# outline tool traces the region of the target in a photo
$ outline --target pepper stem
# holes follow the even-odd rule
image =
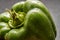
[[[10,24],[11,28],[17,28],[23,25],[24,24],[23,20],[24,22],[24,15],[25,17],[24,13],[21,12],[17,13],[13,10],[14,11],[12,11],[8,9],[6,9],[9,13],[11,16],[12,20],[9,21],[9,26]]]

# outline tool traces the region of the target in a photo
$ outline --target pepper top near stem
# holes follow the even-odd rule
[[[24,22],[25,13],[23,12],[16,13],[13,9],[13,11],[7,9],[8,12],[10,13],[11,19],[9,22],[9,26],[12,28],[18,28],[22,26]]]

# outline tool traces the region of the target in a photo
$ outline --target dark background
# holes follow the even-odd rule
[[[57,34],[56,40],[60,40],[60,0],[39,0],[42,1],[44,3],[50,12],[55,23],[56,24]],[[0,13],[4,12],[6,8],[9,8],[10,9],[12,5],[16,3],[17,2],[22,1],[24,0],[0,0]]]

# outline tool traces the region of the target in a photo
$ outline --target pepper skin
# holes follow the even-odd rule
[[[26,25],[27,29],[30,29],[34,34],[35,35],[42,40],[55,40],[55,36],[53,30],[52,25],[50,21],[46,15],[45,16],[44,12],[37,8],[33,9],[27,13],[25,23],[25,27]],[[32,26],[31,27],[31,25],[32,25]]]
[[[8,31],[9,33],[10,29],[7,23],[1,22],[0,23],[0,40],[4,40],[4,36]]]
[[[6,22],[6,23],[10,20],[10,16],[9,12],[4,12],[0,14],[0,22]]]
[[[26,0],[26,1],[19,2],[13,5],[12,7],[11,10],[8,10],[9,13],[8,13],[11,19],[9,19],[8,21],[5,22],[5,18],[4,21],[2,21],[0,23],[1,24],[0,26],[0,38],[2,38],[2,40],[55,40],[56,37],[56,28],[55,28],[55,25],[47,8],[45,7],[45,5],[41,2],[39,0]],[[2,25],[3,23],[4,25]],[[6,25],[5,27],[4,25]],[[5,29],[6,28],[6,30]],[[4,17],[3,17],[4,18]],[[1,20],[1,19],[0,20]],[[7,19],[6,19],[7,20]],[[2,25],[2,26],[1,25]]]
[[[25,1],[19,2],[17,3],[12,6],[12,10],[14,10],[18,13],[19,12],[25,12],[26,13],[30,10],[34,8],[38,8],[42,10],[46,15],[47,17],[48,15],[48,17],[51,22],[53,30],[54,30],[55,36],[55,38],[57,34],[56,31],[55,25],[50,14],[48,10],[43,3],[38,0],[26,0],[28,1],[23,2]],[[21,9],[22,9],[22,10],[21,11]]]

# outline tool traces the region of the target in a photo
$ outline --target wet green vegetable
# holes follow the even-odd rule
[[[5,13],[0,14],[1,15],[0,18],[0,39],[3,40],[55,40],[56,36],[56,30],[55,25],[50,14],[48,10],[43,3],[38,0],[27,0],[25,1],[19,2],[13,5],[11,9],[12,10],[8,10],[7,9],[8,13],[5,12]]]

